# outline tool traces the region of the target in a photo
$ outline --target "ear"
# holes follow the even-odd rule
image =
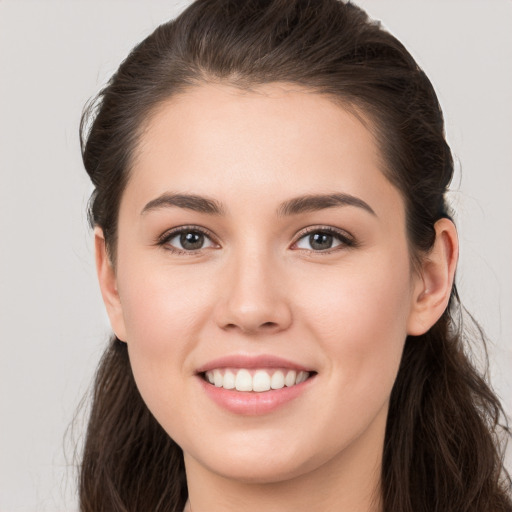
[[[412,308],[409,316],[407,334],[417,336],[423,334],[429,330],[443,314],[448,304],[453,284],[458,257],[458,240],[456,228],[451,220],[444,218],[437,221],[435,225],[436,239],[433,247],[424,258],[414,290]]]
[[[110,321],[112,328],[118,339],[122,341],[126,341],[126,332],[122,307],[117,287],[117,277],[106,248],[105,240],[102,228],[96,227],[94,230],[96,267],[101,293]]]

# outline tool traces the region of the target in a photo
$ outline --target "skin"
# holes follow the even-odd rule
[[[108,259],[101,229],[96,229],[96,258],[101,289],[114,331],[127,344],[133,371],[141,395],[160,424],[184,451],[190,501],[194,512],[213,510],[262,511],[379,511],[379,479],[388,402],[407,334],[421,334],[434,324],[447,306],[457,259],[457,239],[454,225],[444,218],[436,224],[437,241],[419,271],[413,270],[406,237],[404,203],[399,191],[385,178],[376,141],[358,118],[321,96],[287,84],[270,84],[246,93],[224,84],[198,86],[161,104],[146,125],[120,206],[117,260],[114,266]],[[214,359],[232,354],[280,356],[315,370],[317,374],[300,396],[267,415],[240,415],[224,410],[205,395],[197,376],[197,368]],[[307,194],[323,194],[335,191],[353,196],[367,203],[374,213],[356,205],[344,205],[287,216],[275,215],[281,202]],[[217,216],[172,206],[143,210],[148,203],[169,192],[201,195],[222,203],[226,214]],[[185,250],[177,237],[159,245],[158,239],[171,228],[190,225],[203,228],[211,235],[196,253],[176,253],[170,249]],[[334,239],[331,250],[314,250],[303,228],[312,227],[332,227],[356,242],[351,246]]]

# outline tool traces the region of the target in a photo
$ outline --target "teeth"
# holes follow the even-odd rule
[[[262,369],[253,370],[252,372],[247,369],[238,369],[228,370],[214,369],[206,372],[205,376],[207,381],[214,386],[230,390],[236,389],[238,391],[248,392],[252,391],[257,392],[262,392],[281,389],[285,387],[290,387],[304,382],[309,377],[310,373],[305,371],[285,370],[277,370],[269,371]]]
[[[293,370],[287,372],[285,379],[285,385],[288,387],[290,387],[294,385],[296,381],[296,372]]]
[[[261,392],[270,390],[271,384],[271,379],[268,373],[262,370],[258,370],[253,377],[252,390],[257,392]]]
[[[273,375],[271,379],[270,387],[273,389],[280,389],[284,387],[285,383],[285,379],[284,375],[282,371],[276,371]]]
[[[308,377],[308,372],[302,371],[300,371],[296,379],[296,384],[299,384],[305,381]]]
[[[239,370],[236,375],[235,383],[235,387],[237,391],[252,391],[252,378],[248,370]]]
[[[220,371],[218,370],[214,370],[214,385],[217,387],[222,387],[223,385],[223,377]]]
[[[224,387],[224,389],[234,389],[236,385],[236,378],[234,373],[229,370],[225,372],[223,379],[222,387]]]

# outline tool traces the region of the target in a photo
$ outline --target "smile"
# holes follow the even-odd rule
[[[300,370],[282,369],[257,369],[235,368],[218,368],[204,372],[204,377],[208,382],[216,387],[243,392],[264,392],[272,390],[277,390],[287,387],[291,387],[300,384],[305,381],[310,377],[310,372]]]
[[[268,414],[285,407],[303,396],[311,396],[309,390],[313,387],[318,375],[317,371],[298,362],[267,354],[254,355],[242,354],[233,354],[218,358],[198,367],[196,371],[197,382],[205,395],[223,410],[242,416],[253,416]]]

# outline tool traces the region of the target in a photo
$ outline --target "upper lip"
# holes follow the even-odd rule
[[[238,355],[230,355],[221,357],[208,362],[197,369],[197,373],[203,373],[207,371],[219,368],[245,368],[249,369],[262,368],[287,368],[295,370],[311,372],[311,369],[295,362],[276,356],[265,354],[254,356],[236,354]]]

